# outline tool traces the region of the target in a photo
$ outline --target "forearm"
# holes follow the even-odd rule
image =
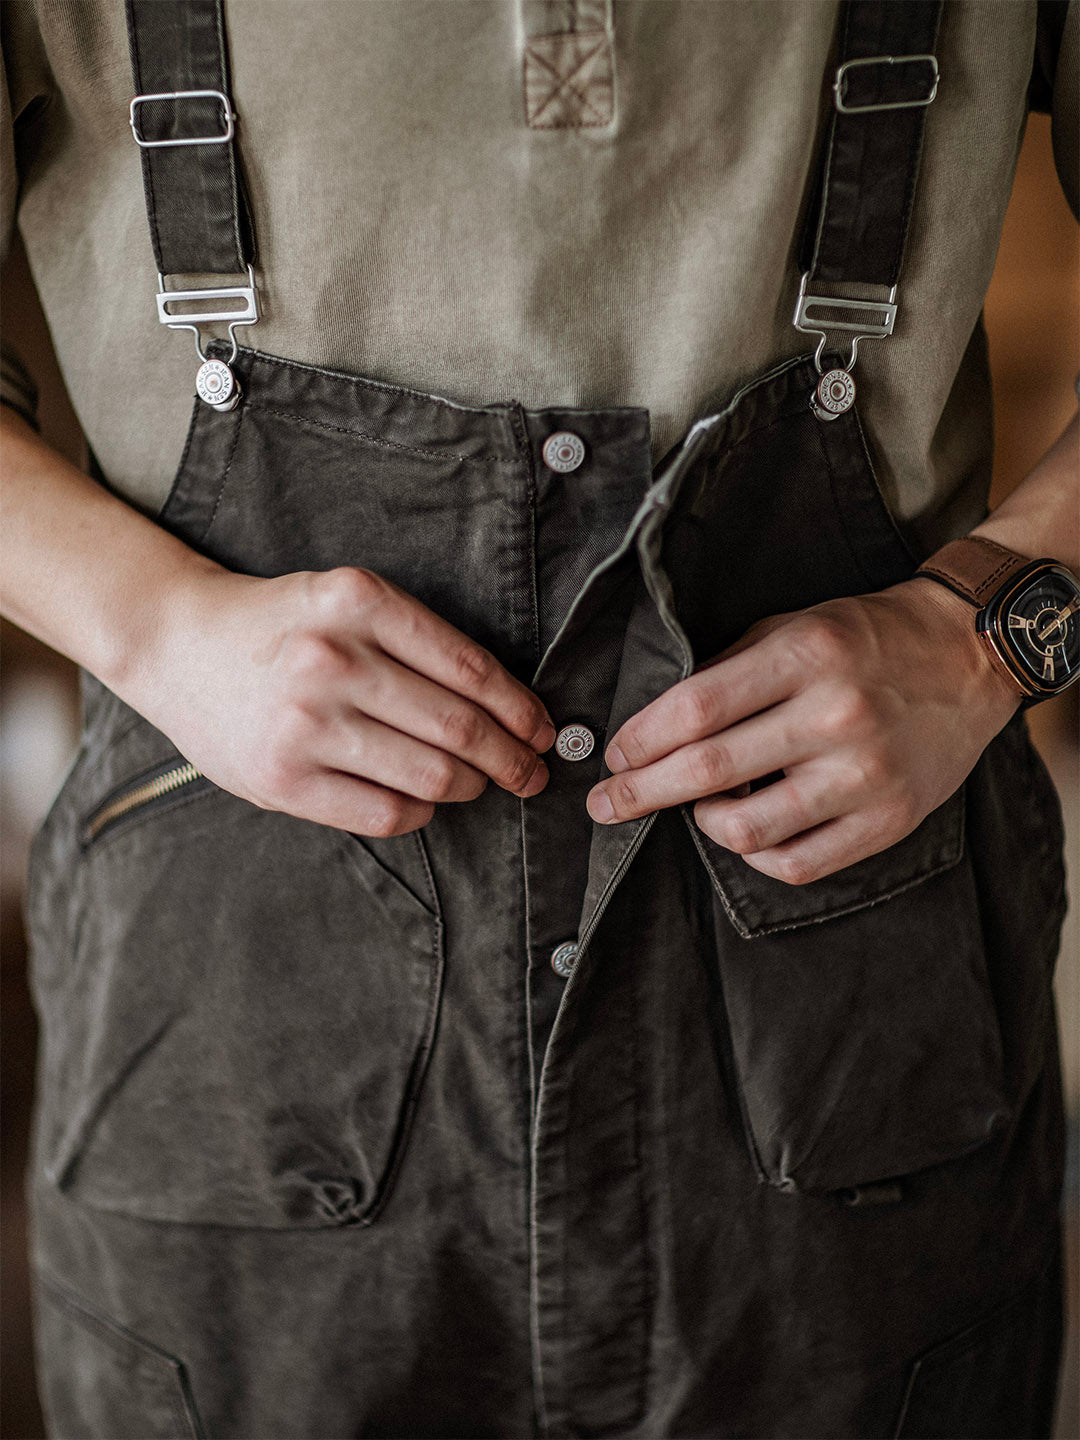
[[[1059,560],[1075,572],[1080,572],[1080,415],[1079,411],[1059,438],[1029,473],[972,533],[994,541],[1031,558],[1051,558]]]
[[[200,574],[221,569],[84,474],[49,445],[10,406],[0,404],[0,445],[2,449],[2,564],[0,568],[0,613],[123,693],[134,670],[151,654],[176,597]]]

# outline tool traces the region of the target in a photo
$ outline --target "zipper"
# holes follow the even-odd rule
[[[82,842],[85,847],[93,842],[107,826],[136,810],[172,794],[200,779],[205,779],[192,763],[185,761],[135,783],[129,782],[118,792],[98,806],[90,815],[83,825]]]

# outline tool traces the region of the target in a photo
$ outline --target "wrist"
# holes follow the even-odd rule
[[[959,595],[929,577],[917,575],[902,584],[924,621],[935,632],[950,686],[963,696],[965,709],[983,711],[1005,723],[1021,704],[1023,693],[1015,680],[1001,663],[984,637],[977,632],[972,605]]]
[[[121,603],[110,600],[106,621],[98,630],[97,653],[87,665],[108,688],[146,715],[167,681],[165,677],[175,658],[189,648],[207,622],[210,593],[219,577],[231,573],[174,537],[156,527],[158,533],[147,544],[143,565],[131,567]]]

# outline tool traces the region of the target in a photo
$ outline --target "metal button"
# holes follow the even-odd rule
[[[579,949],[577,942],[570,941],[560,944],[553,952],[551,958],[552,967],[557,975],[564,979],[568,978],[576,962]]]
[[[822,374],[812,398],[812,407],[819,418],[831,421],[851,408],[855,398],[855,384],[849,373],[841,369],[832,369]]]
[[[196,374],[195,382],[197,394],[206,403],[214,408],[224,411],[234,409],[240,397],[238,384],[232,371],[224,362],[214,359],[207,359],[200,367]]]
[[[594,749],[595,741],[592,732],[582,724],[571,724],[563,727],[556,736],[555,746],[557,754],[562,758],[569,761],[579,761],[585,759]]]
[[[569,431],[555,432],[545,440],[542,449],[542,459],[549,468],[558,473],[568,473],[574,471],[582,464],[585,454],[584,444],[578,435]]]

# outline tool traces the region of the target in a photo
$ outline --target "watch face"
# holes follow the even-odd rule
[[[1026,579],[1022,578],[1002,599],[994,617],[994,631],[1007,659],[1026,683],[1037,692],[1047,693],[1063,688],[1080,673],[1080,587],[1068,570],[1056,566],[1047,568]]]

